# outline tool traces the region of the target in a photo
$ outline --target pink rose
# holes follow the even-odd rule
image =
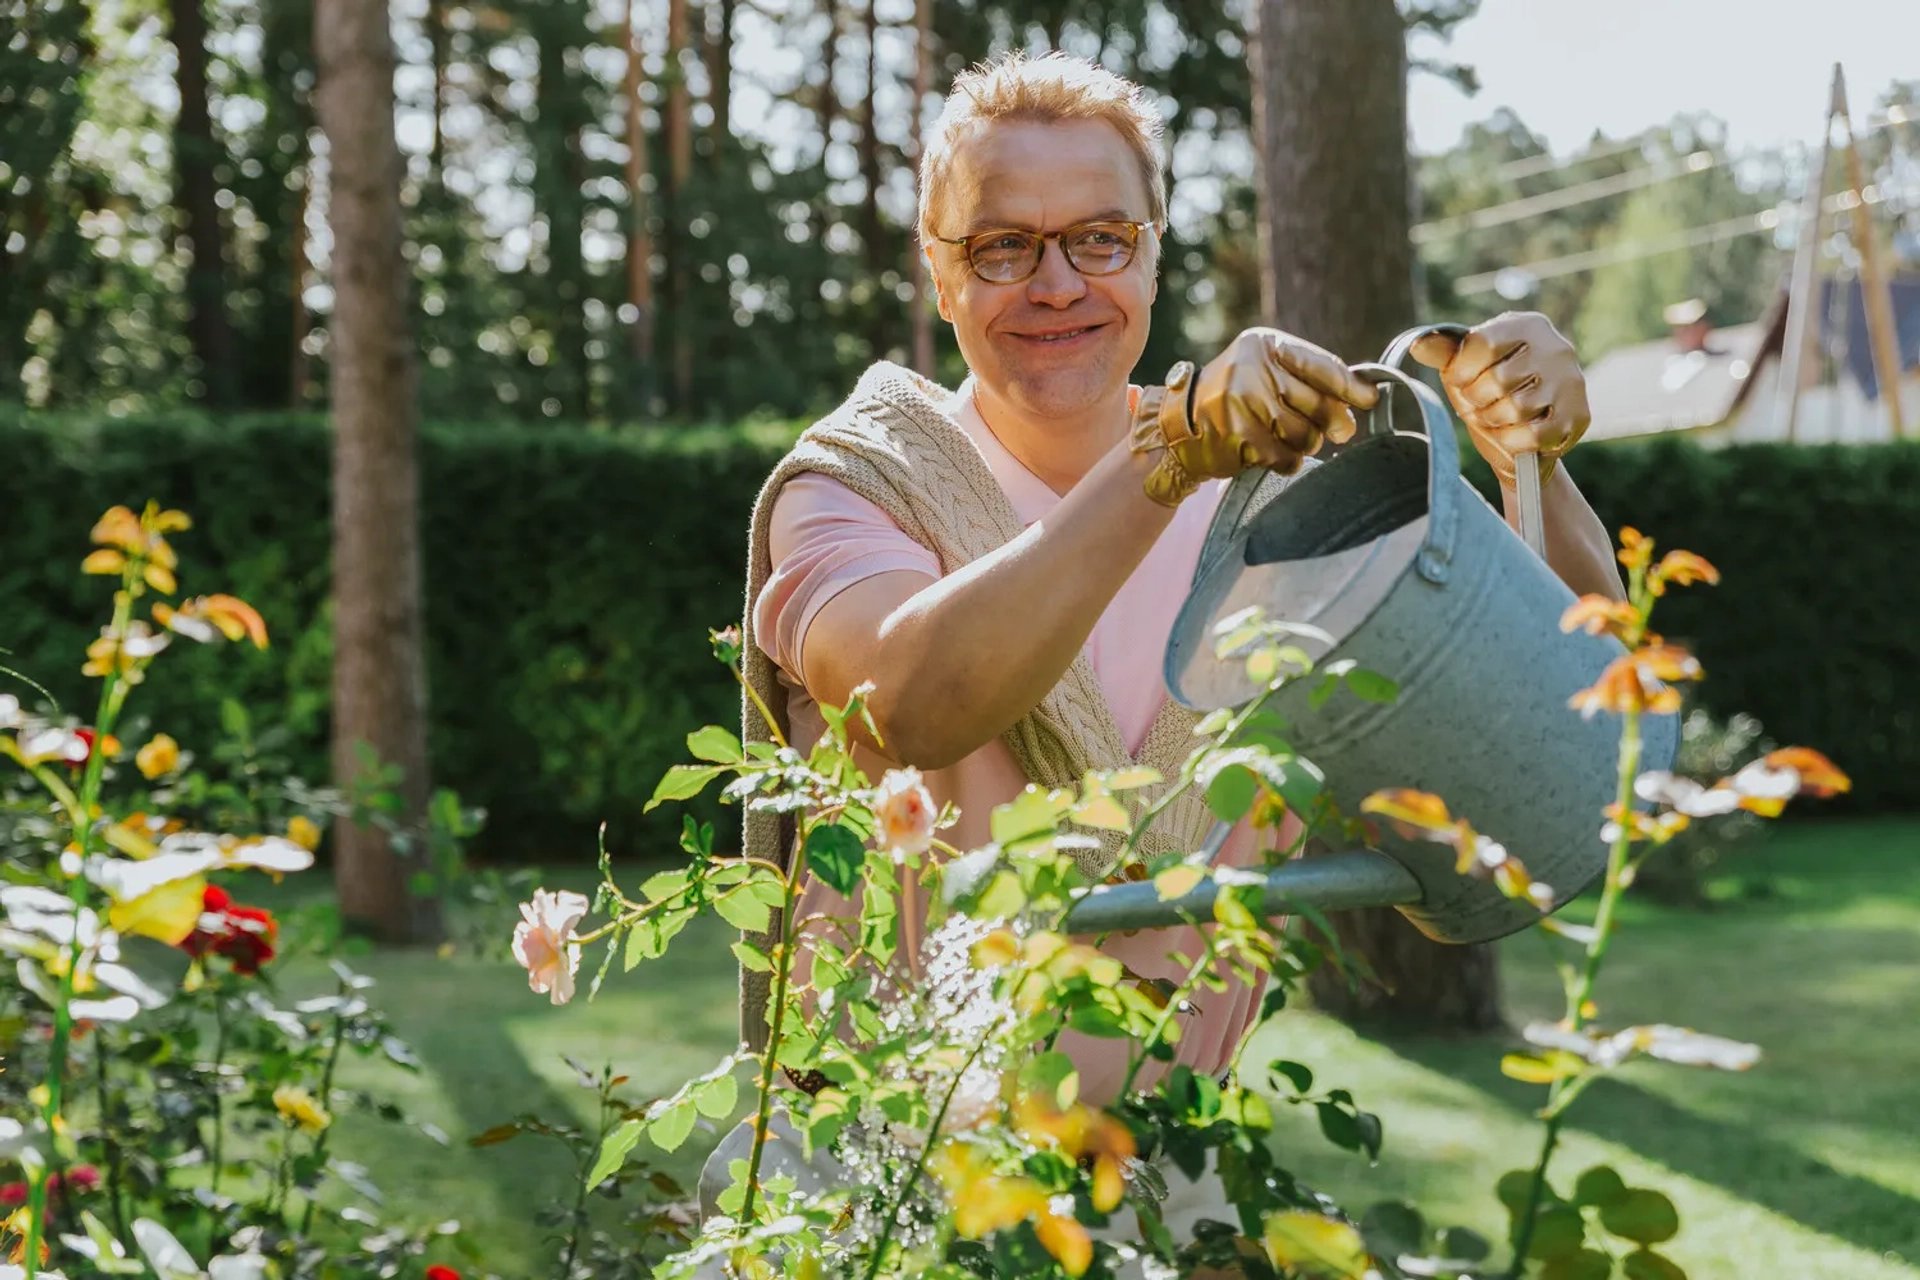
[[[574,929],[589,909],[589,899],[573,891],[551,892],[537,889],[531,902],[519,904],[523,920],[516,928],[512,942],[513,957],[528,971],[530,990],[550,995],[551,1004],[562,1005],[571,1000],[575,991],[574,977],[579,967],[581,947],[574,939]]]
[[[877,842],[898,859],[905,855],[922,853],[930,846],[938,814],[931,797],[917,769],[909,768],[887,772],[876,793],[875,808],[878,824]]]

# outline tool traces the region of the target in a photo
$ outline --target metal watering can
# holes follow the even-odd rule
[[[1437,393],[1398,369],[1423,327],[1401,335],[1378,364],[1355,366],[1384,389],[1361,440],[1288,480],[1253,471],[1235,479],[1220,504],[1165,656],[1165,679],[1174,698],[1196,711],[1241,705],[1261,692],[1240,663],[1215,657],[1215,624],[1252,605],[1272,620],[1312,625],[1332,640],[1297,639],[1320,666],[1343,659],[1396,681],[1399,697],[1384,706],[1339,692],[1317,710],[1308,705],[1313,680],[1283,688],[1269,703],[1287,720],[1294,747],[1324,770],[1333,799],[1350,815],[1373,790],[1405,786],[1432,793],[1510,850],[1564,903],[1605,870],[1602,810],[1616,797],[1619,721],[1610,714],[1583,720],[1566,703],[1624,651],[1614,638],[1561,633],[1557,620],[1575,598],[1543,559],[1538,458],[1517,458],[1522,538],[1462,479],[1452,418]],[[1395,905],[1429,937],[1455,944],[1508,935],[1539,918],[1534,906],[1507,898],[1490,882],[1457,875],[1451,849],[1382,832],[1381,850],[1397,867],[1362,852],[1306,861],[1269,875],[1276,910],[1293,881],[1321,906]],[[1146,895],[1100,891],[1074,911],[1074,926],[1170,923],[1214,892],[1208,884],[1193,903],[1149,903]],[[1643,768],[1668,769],[1678,746],[1675,717],[1644,717]],[[1413,396],[1425,435],[1394,431],[1390,403],[1395,389]],[[1228,834],[1223,823],[1208,843],[1215,852]]]

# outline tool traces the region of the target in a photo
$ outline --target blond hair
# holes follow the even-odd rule
[[[956,143],[977,125],[998,121],[1058,122],[1102,119],[1113,126],[1134,154],[1149,196],[1149,220],[1160,230],[1167,222],[1166,164],[1161,147],[1163,123],[1157,108],[1140,86],[1085,59],[1055,52],[1034,59],[1016,50],[983,62],[957,77],[920,159],[918,223],[923,244],[938,233],[931,220],[947,188]]]

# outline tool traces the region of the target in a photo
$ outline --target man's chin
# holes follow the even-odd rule
[[[1124,372],[1116,372],[1106,360],[1079,367],[1015,371],[1009,387],[1010,397],[1029,412],[1052,417],[1072,416],[1093,410],[1116,395],[1123,394],[1126,383]]]

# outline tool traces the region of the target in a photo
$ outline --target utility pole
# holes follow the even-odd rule
[[[1901,440],[1905,435],[1901,398],[1901,364],[1889,282],[1880,269],[1877,238],[1866,196],[1866,177],[1846,99],[1844,81],[1840,66],[1835,64],[1835,105],[1846,129],[1845,140],[1855,245],[1860,258],[1860,282],[1877,386],[1888,415],[1892,438]]]

